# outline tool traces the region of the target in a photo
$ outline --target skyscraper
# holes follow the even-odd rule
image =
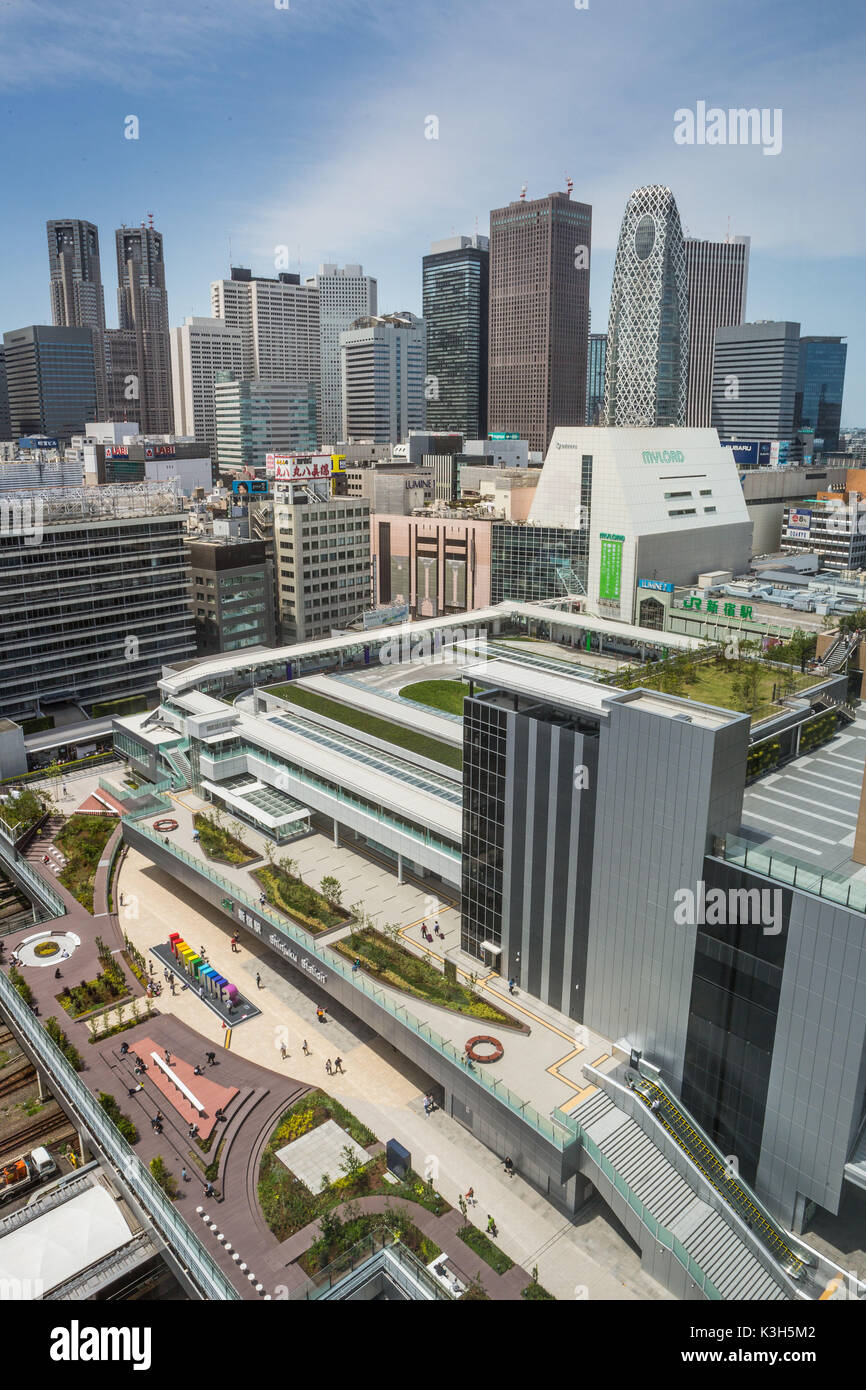
[[[723,438],[779,440],[791,438],[794,432],[795,402],[799,361],[799,323],[760,321],[716,329],[711,422]]]
[[[430,254],[423,257],[423,314],[427,327],[427,374],[430,387],[427,393],[427,427],[437,430],[456,430],[469,439],[484,438],[487,426],[489,282],[489,238],[476,235],[454,237],[432,243]]]
[[[528,439],[530,450],[545,450],[556,425],[581,425],[585,418],[592,207],[571,201],[570,190],[533,201],[517,200],[490,213],[490,281],[488,426],[493,431],[514,431]]]
[[[97,404],[93,331],[88,327],[62,327],[31,325],[21,329],[4,333],[4,351],[12,438],[33,435],[52,436],[68,444],[73,434],[83,433],[85,423],[95,418]]]
[[[590,334],[588,348],[587,385],[586,425],[595,426],[604,423],[605,370],[607,347],[607,334]]]
[[[351,264],[343,268],[331,263],[320,264],[317,275],[306,278],[305,287],[318,291],[321,365],[321,437],[323,443],[333,446],[342,435],[342,392],[340,372],[340,335],[358,318],[377,315],[377,279],[363,275],[363,266]]]
[[[317,394],[320,438],[321,434],[321,361],[319,291],[311,286],[301,286],[299,275],[282,271],[276,278],[253,277],[247,268],[232,267],[230,279],[211,283],[212,314],[242,334],[243,378],[265,381],[277,381],[296,385],[312,381]]]
[[[216,453],[215,383],[219,372],[228,371],[240,375],[242,368],[242,342],[240,332],[227,326],[222,319],[190,317],[173,330],[171,339],[172,373],[174,397],[174,429],[177,434],[189,435],[212,446],[212,459]]]
[[[52,219],[46,223],[50,273],[50,290],[53,325],[60,327],[90,327],[94,333],[94,358],[99,412],[103,412],[107,404],[107,390],[104,355],[105,315],[103,286],[101,275],[98,230],[94,224],[80,219]]]
[[[172,406],[170,330],[165,279],[163,236],[151,226],[142,224],[139,228],[123,227],[116,231],[118,278],[118,310],[120,330],[135,334],[139,402],[132,397],[128,398],[132,409],[138,411],[142,433],[164,434],[172,431]]]
[[[265,470],[267,453],[292,454],[315,453],[317,446],[317,399],[314,385],[310,382],[296,383],[251,381],[233,379],[230,373],[224,372],[217,376],[215,388],[215,415],[217,454],[221,470],[241,472],[247,469]]]
[[[607,426],[630,427],[685,425],[689,346],[688,293],[683,238],[677,206],[670,189],[658,185],[639,188],[629,198],[622,223],[616,255],[609,322],[606,369],[605,412]]]
[[[371,440],[377,443],[398,443],[407,438],[410,429],[425,429],[426,324],[407,310],[394,314],[360,319],[341,335],[341,371],[343,391],[343,422],[342,439],[347,440]]]
[[[808,336],[800,338],[797,383],[795,401],[795,429],[813,429],[816,443],[821,440],[822,453],[838,450],[847,352],[847,344],[841,337]]]
[[[714,339],[715,328],[723,326],[738,326],[745,320],[750,242],[750,238],[741,236],[721,242],[685,238],[685,250],[689,305],[689,367],[686,423],[690,426],[707,426],[711,424]]]
[[[0,345],[0,441],[7,441],[11,439],[11,424],[6,374],[5,353],[5,348]]]

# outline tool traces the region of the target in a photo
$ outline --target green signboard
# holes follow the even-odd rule
[[[520,437],[519,433],[505,432],[492,432],[488,435],[490,440],[504,440],[519,439]]]
[[[599,539],[601,544],[599,586],[599,599],[614,602],[620,602],[621,590],[622,553],[624,537],[608,533],[600,533]]]

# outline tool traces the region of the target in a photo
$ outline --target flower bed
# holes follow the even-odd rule
[[[448,979],[428,961],[412,953],[401,943],[391,940],[373,928],[364,928],[335,943],[332,948],[352,961],[359,959],[362,967],[376,979],[389,984],[425,1001],[468,1017],[523,1030],[523,1025],[493,1005],[483,1000],[467,987]]]
[[[487,1235],[468,1222],[458,1230],[457,1234],[464,1242],[498,1274],[504,1274],[514,1266],[514,1261],[491,1241]]]
[[[410,1250],[426,1266],[441,1255],[441,1248],[423,1234],[401,1213],[391,1212],[361,1217],[348,1212],[346,1220],[341,1220],[337,1213],[331,1213],[322,1222],[322,1235],[298,1261],[305,1273],[311,1276],[336,1260],[369,1235],[382,1231],[391,1231],[399,1237],[400,1243]]]
[[[323,895],[278,865],[270,865],[253,871],[252,876],[264,891],[269,904],[301,924],[312,932],[321,932],[351,920],[351,912],[326,900]]]
[[[197,812],[193,818],[193,824],[199,835],[199,843],[206,856],[214,861],[242,867],[257,860],[261,856],[205,813]]]

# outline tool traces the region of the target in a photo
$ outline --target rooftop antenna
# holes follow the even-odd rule
[[[570,199],[572,192],[574,186],[573,181],[566,172],[566,189],[567,195]]]
[[[153,229],[154,216],[152,212],[148,212],[147,216],[149,223],[149,227],[152,231]]]
[[[727,225],[727,241],[730,245],[731,239],[731,218],[728,214]]]
[[[231,270],[232,260],[232,243],[231,234],[228,234],[229,265],[229,269]]]
[[[526,201],[527,186],[525,182],[521,187],[521,191],[519,196],[520,200]]]

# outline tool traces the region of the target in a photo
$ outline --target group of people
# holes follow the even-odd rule
[[[437,917],[434,922],[433,933],[436,937],[444,941],[445,937],[443,932],[440,927]],[[432,944],[434,937],[423,923],[421,929],[423,940]]]
[[[325,1067],[326,1072],[329,1076],[337,1073],[344,1074],[341,1057],[337,1057],[333,1063],[333,1065],[330,1058],[326,1060]]]

